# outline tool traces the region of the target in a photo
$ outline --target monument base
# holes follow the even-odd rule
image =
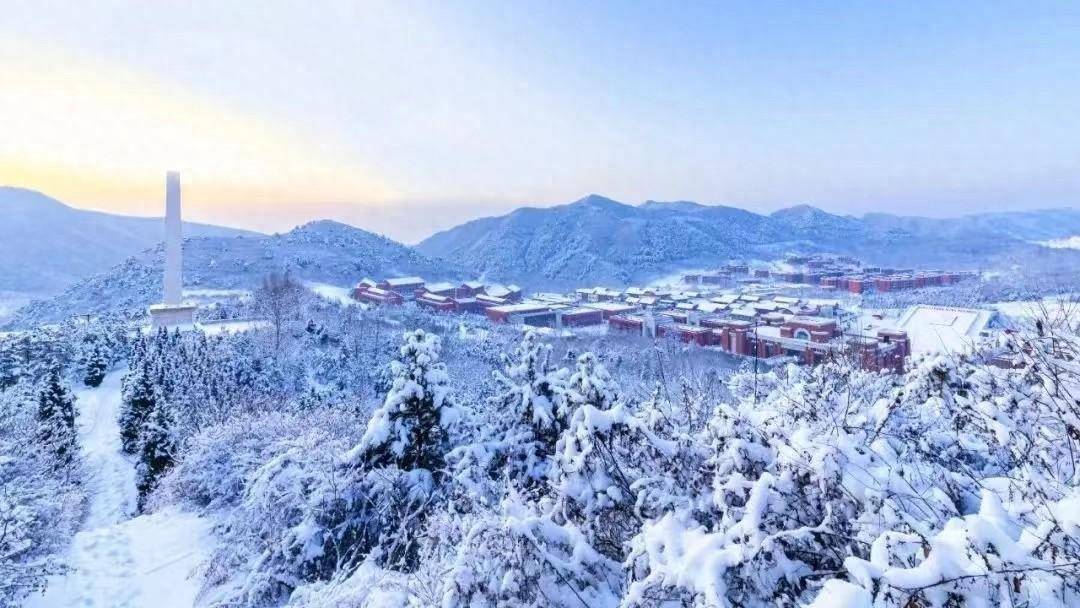
[[[194,323],[194,311],[198,308],[194,305],[188,304],[171,305],[165,304],[156,304],[149,307],[151,319],[151,326],[154,328],[166,328],[191,325]]]

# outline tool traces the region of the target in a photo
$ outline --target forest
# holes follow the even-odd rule
[[[288,282],[259,289],[250,300],[209,316],[270,319],[268,324],[230,333],[143,331],[120,319],[101,317],[0,336],[0,604],[19,604],[64,570],[64,551],[88,509],[87,470],[76,439],[77,391],[119,378],[121,450],[135,466],[136,510],[143,514],[177,506],[213,522],[214,550],[196,571],[202,606],[650,607],[789,606],[837,607],[1074,606],[1080,601],[1080,317],[1065,309],[1025,324],[972,351],[914,359],[903,374],[866,372],[841,356],[820,366],[768,365],[670,341],[607,335],[570,339],[406,307],[393,312],[340,305]],[[988,351],[1007,352],[1008,365],[991,364]]]

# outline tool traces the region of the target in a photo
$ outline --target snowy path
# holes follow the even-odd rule
[[[71,570],[66,576],[52,578],[44,595],[29,597],[26,606],[32,608],[80,607],[85,608],[113,607],[120,608],[188,608],[194,604],[199,585],[188,576],[202,559],[211,541],[210,523],[194,515],[177,510],[164,510],[158,513],[129,519],[136,506],[135,472],[132,462],[122,454],[118,422],[121,372],[114,372],[96,389],[85,389],[77,392],[78,432],[88,472],[89,510],[83,528],[75,537],[66,561]]]

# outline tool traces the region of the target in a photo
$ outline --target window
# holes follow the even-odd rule
[[[809,331],[803,328],[799,328],[794,331],[793,336],[796,339],[808,341],[812,339]]]

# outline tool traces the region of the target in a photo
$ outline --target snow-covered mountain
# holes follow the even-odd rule
[[[296,279],[343,286],[352,285],[367,276],[420,275],[428,279],[463,278],[463,273],[442,261],[432,259],[403,244],[345,224],[324,220],[303,225],[285,234],[186,238],[184,248],[184,290],[250,289],[257,286],[262,278],[271,272],[289,271]],[[32,302],[15,313],[9,321],[9,326],[25,326],[61,320],[74,315],[126,310],[141,310],[160,299],[162,286],[163,246],[160,244],[126,260],[105,272],[79,282],[56,297]]]
[[[57,293],[79,280],[108,268],[162,241],[161,219],[124,216],[76,209],[36,191],[12,187],[0,187],[0,292],[13,292],[43,295]],[[255,233],[207,225],[186,223],[184,229],[187,236],[231,236]]]
[[[1043,253],[1032,240],[1080,234],[1080,211],[1070,209],[986,214],[950,219],[932,219],[873,214],[860,218],[832,214],[804,204],[764,215],[729,207],[703,205],[687,201],[669,202],[650,201],[635,207],[593,194],[573,203],[547,208],[524,207],[503,216],[475,220],[429,237],[417,246],[420,252],[449,259],[498,279],[513,280],[536,286],[558,286],[584,282],[618,284],[648,279],[690,267],[705,266],[740,257],[770,257],[789,251],[825,251],[854,253],[870,261],[914,266],[957,264],[979,266]]]

